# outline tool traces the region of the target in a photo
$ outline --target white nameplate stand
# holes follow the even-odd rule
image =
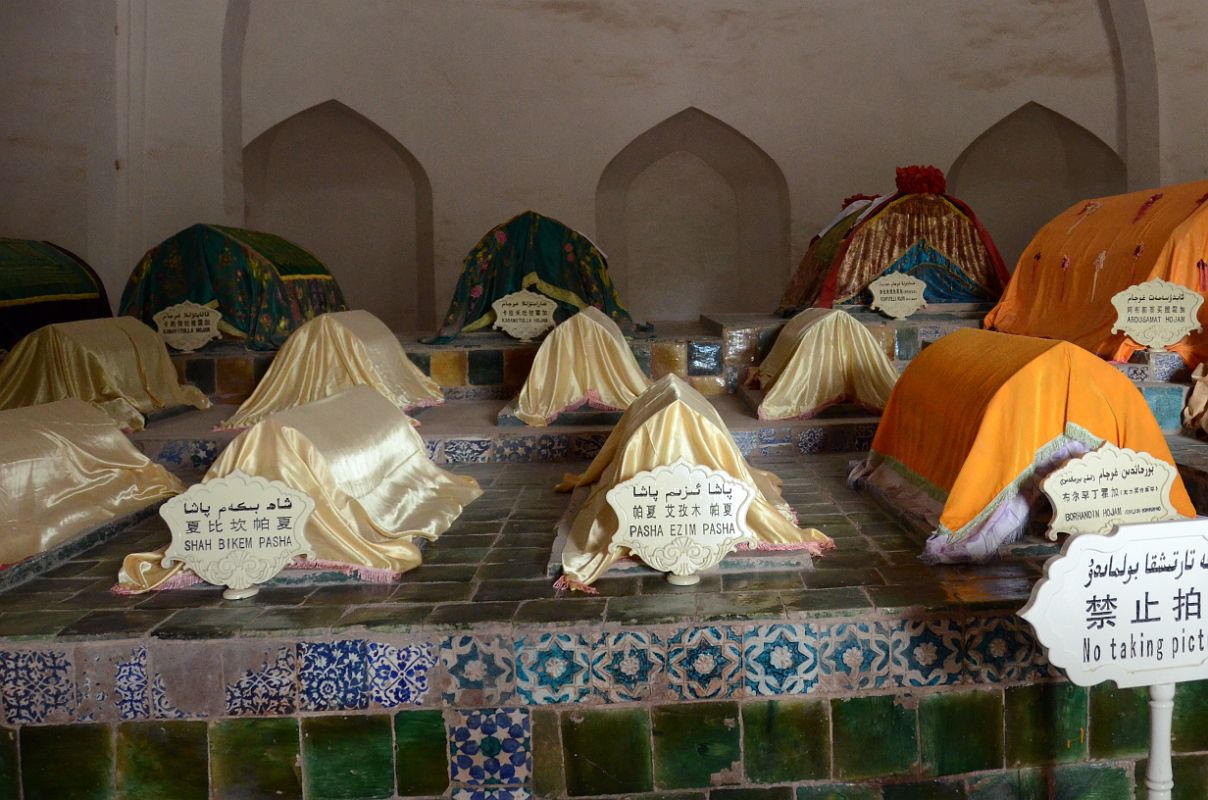
[[[1121,331],[1142,347],[1153,349],[1162,349],[1183,339],[1188,333],[1200,330],[1198,315],[1204,297],[1187,287],[1160,279],[1154,279],[1131,287],[1114,295],[1111,301],[1117,312],[1117,319],[1110,332],[1115,333]]]
[[[162,310],[152,316],[157,328],[166,345],[183,352],[191,352],[201,347],[211,340],[221,337],[218,327],[222,314],[218,310],[189,301],[185,301]]]
[[[726,473],[681,461],[639,473],[612,488],[605,497],[618,518],[618,527],[610,545],[610,553],[625,547],[650,567],[667,573],[667,580],[674,585],[693,585],[700,581],[699,573],[715,566],[741,543],[755,544],[757,540],[746,524],[747,511],[754,496],[754,490]]]
[[[1050,559],[1020,615],[1032,625],[1052,664],[1064,669],[1073,683],[1088,687],[1111,679],[1120,688],[1149,686],[1151,734],[1146,784],[1149,800],[1170,800],[1173,783],[1171,755],[1171,729],[1175,683],[1208,678],[1208,626],[1203,615],[1201,590],[1208,590],[1208,519],[1121,525],[1111,535],[1085,534],[1068,538],[1061,554]]]
[[[1047,533],[1048,539],[1056,541],[1059,531],[1070,534],[1107,533],[1116,525],[1184,519],[1171,504],[1170,494],[1177,472],[1172,465],[1149,454],[1105,443],[1097,450],[1070,460],[1043,480],[1042,489],[1055,509]]]
[[[925,306],[924,292],[926,285],[924,281],[904,273],[891,273],[880,277],[870,283],[868,288],[872,296],[871,309],[878,310],[895,319],[905,319]]]
[[[169,525],[172,540],[162,560],[163,567],[179,562],[191,569],[206,582],[226,587],[222,597],[231,600],[242,599],[258,593],[258,584],[268,581],[299,555],[313,556],[314,551],[304,537],[305,524],[315,507],[311,497],[282,483],[236,471],[226,476],[195,485],[162,505],[159,512]]]
[[[526,289],[522,289],[498,299],[491,304],[496,316],[493,327],[521,341],[530,341],[555,325],[554,314],[558,303],[545,296]]]

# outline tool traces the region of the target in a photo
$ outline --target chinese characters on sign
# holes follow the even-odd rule
[[[235,599],[251,596],[257,591],[254,586],[270,579],[298,555],[314,555],[304,535],[305,524],[315,504],[309,496],[282,483],[238,472],[193,486],[189,490],[165,503],[159,511],[170,527],[172,539],[162,561],[165,568],[179,561],[208,583],[227,586],[224,598]]]
[[[880,277],[870,283],[868,287],[872,295],[870,308],[881,311],[894,319],[905,319],[925,306],[924,292],[926,285],[924,281],[903,273],[892,273]]]
[[[626,548],[652,568],[669,573],[668,581],[686,586],[699,581],[698,573],[715,566],[741,543],[754,544],[756,540],[746,523],[747,510],[754,495],[753,489],[723,472],[680,462],[639,473],[608,491],[607,500],[618,517],[618,528],[609,550]]]
[[[219,337],[218,323],[222,315],[218,310],[197,304],[190,301],[185,301],[162,310],[154,315],[153,319],[161,336],[166,344],[177,350],[190,352]]]
[[[1108,532],[1117,524],[1183,519],[1170,502],[1170,493],[1175,477],[1175,467],[1146,453],[1139,453],[1106,443],[1097,450],[1071,460],[1044,479],[1042,489],[1052,503],[1054,511],[1047,533],[1049,539],[1056,540],[1059,532],[1072,534]]]
[[[494,327],[502,330],[508,335],[523,341],[529,341],[554,326],[554,313],[558,305],[549,298],[526,289],[504,296],[491,304],[496,316]]]
[[[1199,330],[1198,314],[1203,301],[1202,295],[1181,285],[1159,279],[1155,279],[1131,287],[1113,296],[1111,301],[1117,312],[1117,318],[1111,333],[1122,331],[1142,347],[1159,349],[1178,342],[1191,332]]]

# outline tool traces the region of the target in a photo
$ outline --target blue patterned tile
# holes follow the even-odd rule
[[[225,693],[226,714],[233,716],[269,716],[294,714],[297,707],[297,660],[294,646],[260,648],[251,653],[236,653],[234,649],[224,655]]]
[[[707,626],[680,630],[669,639],[667,647],[668,673],[672,690],[682,699],[704,699],[730,697],[741,694],[742,668],[741,638],[729,627]]]
[[[750,627],[743,632],[743,647],[745,682],[748,695],[765,696],[791,694],[805,694],[815,689],[819,680],[819,658],[817,638],[812,628],[807,625],[776,624]]]
[[[524,786],[489,787],[462,788],[455,789],[452,794],[453,800],[531,800],[532,796],[530,789]]]
[[[561,633],[549,633],[531,637],[521,637],[515,641],[516,663],[516,690],[521,699],[529,705],[577,702],[587,697],[590,691],[590,670],[591,648],[581,635]]]
[[[1020,628],[1028,627],[1019,618],[1012,616],[975,617],[969,622],[965,636],[965,645],[968,670],[975,681],[989,683],[1023,680],[1029,677],[1035,666],[1037,646],[1034,639]]]
[[[566,460],[570,450],[569,436],[565,434],[545,434],[537,437],[534,452],[538,461],[545,462],[558,462]]]
[[[891,672],[892,632],[885,622],[865,622],[861,623],[841,623],[833,625],[824,649],[822,666],[825,674],[834,688],[846,690],[884,687],[890,684]]]
[[[524,463],[533,461],[533,455],[536,449],[536,436],[509,436],[500,440],[495,450],[494,461],[499,462]]]
[[[153,716],[157,719],[186,719],[190,716],[172,704],[168,697],[167,691],[162,675],[156,674],[151,683],[151,708]]]
[[[758,439],[758,435],[757,431],[738,431],[731,434],[739,450],[744,456],[748,456],[756,447]]]
[[[608,434],[600,433],[581,433],[573,436],[573,455],[575,459],[588,460],[593,460],[607,439]]]
[[[528,711],[522,708],[490,708],[469,710],[453,710],[448,736],[450,777],[452,782],[472,786],[514,786],[529,783],[532,769],[531,732]]]
[[[130,652],[128,658],[116,664],[114,691],[116,696],[115,701],[121,720],[144,719],[150,717],[151,713],[147,664],[147,652],[145,647],[138,647]]]
[[[512,641],[495,636],[478,636],[460,634],[446,638],[441,643],[439,660],[450,678],[441,696],[446,704],[498,703],[510,699],[514,689],[514,668]]]
[[[687,375],[692,376],[717,375],[722,372],[722,347],[720,342],[706,342],[690,341],[687,346]]]
[[[965,662],[963,632],[960,622],[948,616],[926,620],[906,619],[894,632],[893,659],[893,671],[897,685],[912,687],[946,685],[961,682],[965,674]]]
[[[373,703],[388,709],[403,705],[420,705],[428,691],[428,671],[436,662],[431,643],[418,643],[400,647],[385,643],[368,642],[367,649],[370,698]]]
[[[151,712],[149,691],[148,658],[146,648],[140,646],[99,644],[95,646],[78,648],[75,655],[77,698],[74,718],[83,721],[108,722],[119,720],[149,719]]]
[[[301,709],[311,711],[362,709],[368,708],[366,645],[365,640],[344,640],[333,642],[298,642],[298,676]]]
[[[0,693],[3,699],[5,720],[11,724],[38,723],[53,721],[66,721],[74,713],[76,705],[76,688],[72,661],[65,651],[0,651]]]
[[[603,634],[596,644],[592,659],[592,688],[594,693],[607,702],[625,702],[645,700],[651,696],[653,683],[665,672],[666,660],[665,649],[660,638],[656,634],[639,631],[624,631]]]
[[[442,441],[438,439],[431,439],[425,438],[424,441],[428,458],[434,462],[439,460],[440,450],[442,443]]]
[[[797,434],[796,443],[798,451],[803,454],[813,454],[822,452],[826,443],[826,434],[825,429],[818,427],[811,427],[800,430]]]
[[[447,439],[444,444],[444,460],[451,464],[462,463],[483,463],[491,461],[491,439]]]
[[[156,454],[155,461],[169,468],[208,469],[216,459],[220,448],[216,441],[204,440],[173,440],[163,444]]]

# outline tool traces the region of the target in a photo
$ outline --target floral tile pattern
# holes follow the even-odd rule
[[[731,433],[737,447],[744,456],[749,455],[756,447],[758,439],[758,435],[757,431],[739,431]]]
[[[532,795],[530,790],[526,787],[520,786],[512,786],[510,787],[486,787],[460,788],[453,791],[452,796],[453,800],[531,800]]]
[[[1014,616],[988,616],[974,618],[969,622],[965,637],[968,670],[975,681],[992,683],[1021,680],[1029,676],[1033,669],[1038,646],[1026,630],[1026,623]]]
[[[71,659],[65,651],[0,651],[0,693],[2,697],[6,722],[13,724],[48,722],[73,713],[76,705],[76,690]]]
[[[424,439],[427,454],[429,459],[435,462],[439,460],[439,453],[442,441],[438,439]]]
[[[491,461],[491,439],[447,439],[444,444],[444,456],[446,461],[451,464],[460,463],[483,463]]]
[[[514,786],[528,783],[532,772],[531,727],[527,710],[522,708],[489,708],[452,712],[454,719],[448,731],[450,777],[453,782],[473,786],[491,785],[498,786]]]
[[[963,630],[958,620],[946,617],[927,620],[906,620],[894,631],[893,654],[893,672],[898,685],[911,687],[945,685],[961,682],[965,673],[965,660]]]
[[[495,450],[495,462],[528,462],[533,460],[533,454],[536,449],[536,437],[530,436],[512,436],[501,440]]]
[[[589,695],[590,647],[581,635],[558,633],[540,635],[534,638],[522,637],[516,640],[516,686],[519,697],[527,704],[567,703],[580,701]]]
[[[796,445],[799,452],[803,454],[810,454],[822,452],[824,449],[826,441],[826,434],[825,429],[818,427],[812,427],[800,430],[797,434],[796,441]]]
[[[298,642],[298,675],[301,709],[313,711],[363,709],[368,707],[366,644],[365,640],[345,640],[334,642]]]
[[[669,639],[667,647],[668,671],[672,690],[682,699],[703,699],[735,696],[741,692],[742,666],[741,639],[731,628],[716,626],[682,629]]]
[[[624,631],[603,634],[597,643],[593,654],[591,678],[593,692],[607,702],[623,702],[644,700],[651,696],[653,682],[665,672],[666,660],[665,649],[661,640],[656,634],[639,631]]]
[[[581,433],[573,436],[573,455],[574,459],[593,460],[607,439],[607,434],[599,433]]]
[[[162,675],[156,674],[150,685],[151,697],[151,708],[153,716],[157,719],[186,719],[190,716],[170,703]]]
[[[560,461],[566,460],[570,449],[569,436],[564,434],[548,434],[537,437],[533,452],[536,456],[536,460],[543,462]]]
[[[145,647],[139,647],[131,651],[128,658],[117,662],[114,682],[115,704],[122,720],[144,719],[150,717],[151,713],[147,664],[147,652]]]
[[[834,687],[845,690],[873,688],[889,686],[892,644],[892,632],[885,622],[865,622],[861,623],[842,623],[832,626],[823,654],[823,667]]]
[[[369,693],[372,702],[388,709],[409,704],[420,705],[428,691],[428,671],[436,662],[431,643],[420,643],[399,647],[385,643],[369,642],[367,646]]]
[[[217,442],[208,440],[172,440],[163,444],[156,454],[155,460],[165,466],[173,468],[208,469],[216,459],[220,448]]]
[[[440,648],[440,662],[448,674],[449,680],[441,698],[448,704],[495,702],[510,698],[514,684],[514,665],[512,642],[498,637],[477,637],[470,635],[455,635],[442,640]]]
[[[294,646],[278,647],[271,656],[261,661],[258,667],[244,670],[240,676],[228,682],[225,688],[227,714],[235,716],[248,715],[289,715],[295,712],[297,705],[297,682],[296,667],[297,661]]]
[[[809,693],[817,686],[819,679],[819,660],[817,638],[810,626],[777,624],[747,628],[743,635],[743,656],[746,690],[749,695],[760,696]]]
[[[103,645],[98,647],[80,648],[75,653],[77,699],[74,714],[77,720],[103,722],[144,719],[150,717],[150,705],[146,648],[126,645]]]

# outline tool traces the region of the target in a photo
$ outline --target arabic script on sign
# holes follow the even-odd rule
[[[1142,347],[1160,349],[1179,342],[1189,333],[1200,330],[1198,315],[1204,297],[1187,287],[1160,279],[1154,279],[1144,283],[1135,285],[1113,296],[1111,301],[1117,312],[1117,319],[1111,333],[1122,331]]]
[[[189,301],[187,301],[162,309],[152,317],[165,344],[184,353],[194,351],[213,339],[219,338],[220,334],[218,324],[222,316],[218,310]]]
[[[524,289],[502,297],[491,303],[496,316],[494,327],[517,339],[528,342],[554,326],[554,313],[557,308],[557,303],[546,296]]]
[[[925,306],[924,294],[926,286],[924,281],[904,273],[891,273],[880,277],[870,283],[868,287],[872,297],[870,308],[881,311],[894,319],[905,319]]]

